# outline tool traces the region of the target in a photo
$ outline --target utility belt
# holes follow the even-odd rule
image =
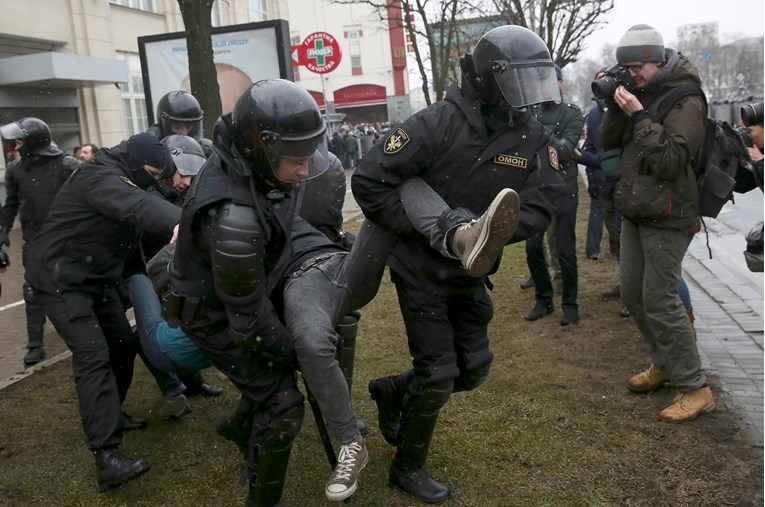
[[[325,261],[339,254],[347,254],[347,252],[337,251],[332,251],[312,257],[303,262],[300,267],[286,277],[286,282],[296,279],[310,269],[319,265]]]

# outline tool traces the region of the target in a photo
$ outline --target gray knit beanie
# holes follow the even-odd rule
[[[628,62],[659,62],[664,61],[664,42],[660,33],[653,27],[644,24],[640,24],[631,27],[622,37],[619,42],[616,51],[616,55],[617,61],[621,64]]]

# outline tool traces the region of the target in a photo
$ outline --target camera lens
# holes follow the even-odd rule
[[[591,90],[595,98],[601,100],[609,97],[613,95],[618,86],[618,82],[616,78],[609,75],[607,75],[602,78],[594,81],[591,84]]]
[[[745,105],[740,108],[740,113],[743,125],[747,127],[757,125],[763,125],[763,103]]]

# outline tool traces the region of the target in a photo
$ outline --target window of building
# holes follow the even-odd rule
[[[267,0],[247,0],[247,4],[249,20],[252,22],[264,21],[268,19],[268,13]]]
[[[120,88],[122,92],[123,108],[127,135],[130,136],[147,130],[148,126],[148,117],[139,56],[134,54],[126,53],[118,53],[117,58],[128,61],[129,72],[128,81],[120,84]]]
[[[349,54],[351,61],[351,67],[352,75],[360,75],[363,73],[361,59],[361,39],[363,36],[363,31],[361,26],[355,25],[344,27],[344,37],[348,40],[349,50]]]
[[[114,4],[132,8],[152,12],[156,12],[155,0],[110,0],[110,2]]]

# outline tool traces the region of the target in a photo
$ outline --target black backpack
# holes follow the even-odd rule
[[[716,218],[724,205],[733,199],[736,171],[749,163],[749,155],[743,138],[728,122],[707,118],[703,145],[694,158],[694,169],[697,179],[699,199],[699,216]],[[678,86],[665,97],[660,104],[657,112],[658,120],[661,122],[682,97],[699,94],[706,104],[705,94],[698,86],[689,83]]]

